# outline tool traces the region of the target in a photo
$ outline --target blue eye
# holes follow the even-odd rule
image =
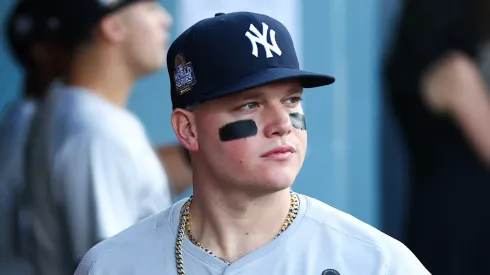
[[[252,109],[258,107],[259,104],[256,102],[249,102],[251,103],[244,104],[242,107],[242,109],[249,110],[247,109]]]
[[[287,102],[290,104],[296,104],[302,101],[302,98],[300,97],[292,97],[288,99],[287,98]]]

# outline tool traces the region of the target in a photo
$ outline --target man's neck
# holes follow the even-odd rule
[[[232,262],[268,243],[276,237],[285,221],[290,207],[290,190],[286,189],[272,194],[262,196],[258,198],[253,198],[244,194],[228,192],[226,194],[216,190],[200,190],[195,188],[190,211],[191,232],[194,238],[220,258]]]
[[[109,54],[96,53],[85,53],[74,59],[72,67],[68,75],[67,80],[67,85],[77,86],[88,90],[99,95],[109,101],[121,107],[125,107],[135,78],[122,62],[117,62],[118,58]]]

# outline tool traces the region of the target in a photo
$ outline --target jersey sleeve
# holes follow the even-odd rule
[[[62,190],[59,196],[64,209],[64,214],[69,231],[74,260],[80,260],[87,251],[98,242],[114,235],[129,227],[138,221],[137,208],[133,189],[138,185],[136,166],[129,153],[109,139],[80,136],[73,138],[67,142],[55,157],[54,166],[53,181],[58,190]]]

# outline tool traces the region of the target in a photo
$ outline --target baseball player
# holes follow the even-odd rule
[[[2,219],[0,226],[0,260],[13,257],[17,259],[26,259],[32,250],[31,225],[26,217],[27,201],[24,195],[24,148],[30,123],[39,103],[44,97],[50,83],[67,68],[68,60],[67,55],[55,37],[57,22],[55,18],[51,16],[51,11],[44,6],[42,2],[33,0],[23,0],[16,3],[7,19],[5,33],[12,55],[23,70],[24,76],[22,91],[18,100],[9,105],[0,122],[0,215]],[[4,262],[0,266],[0,270],[8,265]],[[11,273],[22,274],[19,272],[11,271]]]
[[[171,46],[167,58],[173,108],[171,122],[177,138],[190,152],[194,178],[194,192],[192,196],[177,203],[162,213],[150,217],[112,238],[92,248],[84,257],[75,274],[84,275],[230,274],[325,275],[354,274],[387,275],[420,275],[429,273],[412,253],[401,243],[353,217],[317,200],[294,192],[291,187],[304,162],[307,140],[307,126],[301,103],[303,89],[327,85],[335,82],[332,77],[300,70],[292,39],[287,29],[279,22],[265,15],[245,12],[218,15],[198,22],[178,37]]]
[[[160,69],[164,65],[169,30],[173,19],[157,1],[144,0],[96,1],[73,0],[69,1],[48,0],[41,3],[54,9],[58,24],[57,35],[70,53],[70,66],[64,76],[64,80],[54,83],[33,121],[26,151],[26,180],[32,196],[35,246],[34,262],[40,274],[59,275],[72,274],[83,255],[96,243],[114,235],[140,220],[171,206],[171,189],[160,160],[152,147],[142,124],[139,119],[125,108],[132,86],[136,80]],[[162,150],[162,155],[168,152],[171,160],[175,152]]]

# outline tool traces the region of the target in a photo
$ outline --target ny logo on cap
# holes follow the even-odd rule
[[[256,44],[260,44],[264,47],[266,54],[266,58],[272,58],[273,56],[272,52],[276,53],[279,56],[281,56],[282,52],[277,43],[275,37],[275,31],[271,29],[269,32],[269,25],[262,23],[262,33],[260,33],[254,25],[250,23],[249,31],[246,32],[245,35],[250,41],[252,45],[252,54],[256,57],[258,57],[258,45]],[[267,37],[268,33],[270,36],[270,40],[272,44],[269,43]]]

